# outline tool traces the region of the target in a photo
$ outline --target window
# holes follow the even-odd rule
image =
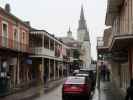
[[[13,37],[15,41],[18,41],[18,32],[17,28],[14,28],[14,32]]]
[[[17,27],[14,27],[13,38],[14,43],[12,44],[14,44],[14,48],[18,49],[16,48],[18,48],[18,43],[17,43],[19,39],[18,38],[18,31]]]
[[[5,47],[9,46],[8,45],[8,23],[4,21],[2,23],[2,45]]]
[[[7,37],[8,37],[8,24],[6,22],[2,22],[2,36]]]
[[[26,39],[25,33],[23,30],[22,35],[22,43],[25,43],[26,41],[26,40],[25,37]]]

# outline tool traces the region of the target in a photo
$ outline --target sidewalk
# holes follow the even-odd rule
[[[8,96],[2,97],[0,97],[0,100],[29,100],[29,98],[33,98],[41,95],[45,93],[49,92],[55,88],[62,83],[63,79],[58,80],[54,81],[48,83],[48,85],[46,89],[44,86],[39,86],[33,87],[29,89],[28,90],[13,94]]]
[[[100,88],[100,92],[96,87],[94,95],[92,100],[124,100],[124,96],[121,95],[115,86],[112,82],[102,82],[101,80],[100,86],[101,84]]]

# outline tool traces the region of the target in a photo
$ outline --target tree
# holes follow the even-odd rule
[[[79,59],[80,55],[80,51],[77,49],[76,48],[73,52],[73,57]]]

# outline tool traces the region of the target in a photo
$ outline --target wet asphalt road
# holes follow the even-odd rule
[[[51,91],[47,93],[45,93],[31,100],[62,100],[62,85],[60,85],[60,86]],[[83,98],[71,98],[72,100],[76,100],[74,99],[79,100],[83,100]],[[69,100],[70,100],[70,99],[69,98]]]
[[[62,97],[61,89],[62,91],[62,85],[60,85],[60,86],[56,88],[52,91],[48,93],[44,93],[44,94],[39,96],[34,99],[31,100],[62,100],[61,96]]]
[[[120,95],[119,94],[116,89],[117,88],[113,87],[113,85],[109,82],[103,82],[105,83],[101,82],[101,89],[99,93],[98,89],[95,89],[95,91],[91,99],[90,97],[90,100],[123,100],[122,96]],[[60,85],[60,86],[51,91],[52,92],[45,93],[41,95],[36,98],[32,99],[33,100],[62,100],[62,85]],[[81,99],[77,99],[79,100],[83,100],[83,98],[79,98]],[[78,100],[76,99],[72,98],[74,99],[72,100]]]

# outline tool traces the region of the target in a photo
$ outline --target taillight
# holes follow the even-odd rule
[[[90,89],[88,84],[83,84],[79,86],[83,89],[83,92],[89,92]]]
[[[63,87],[64,90],[70,87],[70,85],[66,84],[64,84]]]

